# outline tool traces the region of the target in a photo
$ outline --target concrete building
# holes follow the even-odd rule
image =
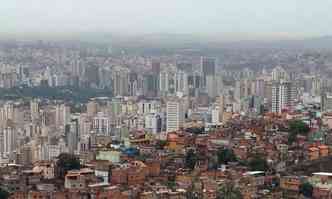
[[[223,87],[223,82],[221,76],[215,75],[210,75],[206,76],[206,87],[207,93],[210,98],[214,98],[218,96],[221,92]]]
[[[184,120],[185,119],[184,106],[183,102],[180,100],[172,100],[174,101],[169,101],[168,100],[166,109],[167,117],[167,122],[166,129],[167,127],[167,132],[170,132],[179,130],[179,128],[183,126]]]
[[[321,110],[324,112],[328,112],[332,111],[332,93],[324,93],[321,97]]]
[[[109,117],[104,113],[99,111],[95,117],[93,117],[92,124],[92,130],[96,133],[100,135],[108,135],[110,134],[111,126],[111,121]]]
[[[272,112],[276,113],[280,113],[285,109],[290,110],[294,107],[294,103],[296,98],[296,88],[292,82],[275,82],[272,86]]]
[[[113,73],[112,72],[113,92],[114,96],[128,96],[129,94],[129,71],[127,68],[119,67],[115,67]]]
[[[288,80],[289,80],[289,76],[285,69],[280,66],[277,67],[276,67],[272,70],[271,74],[272,78],[272,81],[278,81],[285,80],[283,81]]]
[[[162,129],[162,120],[161,116],[157,113],[150,113],[145,116],[145,129],[146,129],[151,132],[155,134],[158,133],[160,133]]]
[[[217,62],[216,58],[206,57],[201,57],[201,69],[203,80],[204,85],[206,85],[206,77],[209,76],[214,76],[216,73],[216,68]]]
[[[16,151],[17,143],[17,133],[15,129],[12,125],[6,125],[2,132],[3,132],[3,154],[6,156],[10,156],[15,149]]]

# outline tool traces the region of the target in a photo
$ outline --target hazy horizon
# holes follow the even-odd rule
[[[166,1],[146,0],[136,1],[124,0],[120,1],[108,0],[91,1],[87,0],[31,0],[27,1],[17,0],[3,0],[0,9],[0,22],[2,26],[0,32],[4,35],[64,35],[76,35],[80,33],[110,33],[128,35],[135,35],[165,33],[218,37],[220,35],[230,39],[290,39],[332,35],[332,29],[329,25],[332,21],[332,15],[329,10],[332,6],[332,2],[318,2],[306,0],[288,0],[271,1],[257,0],[247,1],[235,0],[231,1],[221,0],[200,1],[194,0],[170,0]]]

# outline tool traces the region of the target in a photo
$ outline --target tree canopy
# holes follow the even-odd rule
[[[313,193],[313,187],[309,182],[305,182],[301,184],[299,188],[300,189],[300,193],[304,195],[306,197],[311,198]]]
[[[2,188],[0,188],[0,199],[8,199],[10,195],[8,191],[7,191]]]
[[[71,170],[75,170],[80,169],[80,161],[78,157],[72,154],[64,153],[63,153],[59,155],[58,160],[56,164],[59,171],[60,178],[64,178],[64,177],[67,173],[67,172]]]
[[[240,190],[232,183],[226,183],[221,186],[220,187],[217,192],[217,199],[242,199],[243,197]]]
[[[78,102],[87,102],[90,98],[95,97],[112,97],[112,93],[110,89],[101,89],[87,88],[65,87],[56,87],[40,86],[38,87],[19,87],[8,89],[0,89],[0,99],[18,99],[27,98],[25,99],[34,98],[42,98],[58,100],[62,100]]]
[[[306,136],[309,132],[310,131],[310,127],[307,124],[300,120],[293,120],[289,122],[289,134],[288,141],[289,143],[293,143],[298,135],[302,135]]]
[[[231,149],[228,149],[220,148],[217,153],[218,160],[218,164],[228,164],[228,162],[233,162],[237,160],[236,156],[235,155]]]
[[[197,161],[198,158],[196,152],[192,149],[191,149],[186,153],[185,160],[185,167],[191,170],[193,170],[195,168]]]
[[[164,147],[167,145],[167,141],[165,140],[158,140],[156,143],[156,148],[161,150],[165,148]]]
[[[189,127],[191,128],[186,128],[185,131],[196,135],[201,134],[203,134],[205,132],[205,128],[203,127]]]
[[[266,160],[260,156],[257,155],[255,156],[249,160],[249,165],[248,163],[249,168],[253,171],[267,171],[269,168],[268,164]]]

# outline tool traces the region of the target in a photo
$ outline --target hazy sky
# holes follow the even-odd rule
[[[268,34],[291,35],[332,35],[332,0],[217,0],[0,0],[0,32],[48,32],[52,33],[67,32],[97,32],[152,33],[194,33],[207,34],[230,33]]]

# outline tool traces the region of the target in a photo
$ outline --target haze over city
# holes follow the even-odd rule
[[[199,1],[195,0],[170,0],[166,1],[146,0],[135,1],[129,0],[100,0],[96,1],[84,0],[31,0],[27,1],[15,0],[2,0],[0,8],[0,19],[1,27],[0,32],[8,34],[29,35],[33,33],[43,33],[40,35],[64,35],[74,33],[113,33],[126,35],[159,33],[184,34],[202,35],[228,39],[282,39],[326,36],[332,34],[332,17],[330,13],[332,1],[288,0],[271,1],[261,0],[253,0],[249,1],[237,0],[230,1],[222,0]]]

